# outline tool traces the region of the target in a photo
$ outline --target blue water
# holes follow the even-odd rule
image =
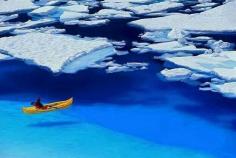
[[[80,143],[77,132],[83,132],[85,139],[86,132],[88,127],[81,127],[80,123],[85,123],[137,138],[158,145],[180,148],[211,155],[218,158],[235,158],[236,154],[236,115],[235,100],[225,98],[218,94],[200,91],[195,87],[184,83],[176,82],[166,82],[160,79],[156,73],[163,69],[162,64],[153,59],[153,54],[131,54],[127,56],[115,57],[116,61],[121,63],[129,61],[140,61],[150,63],[148,70],[107,74],[101,69],[89,69],[73,74],[60,74],[54,75],[46,69],[27,65],[20,61],[15,60],[11,61],[4,61],[0,63],[0,75],[1,122],[0,139],[3,140],[0,144],[9,148],[15,148],[14,139],[20,144],[27,138],[27,142],[37,142],[37,145],[44,145],[57,147],[58,143],[54,137],[46,141],[37,138],[49,134],[50,136],[52,131],[57,132],[70,130],[73,133],[66,137],[62,137],[60,142],[65,143],[63,147],[70,148],[76,147]],[[75,103],[70,109],[63,111],[59,111],[52,114],[45,114],[33,117],[22,114],[20,110],[21,106],[29,103],[39,96],[44,100],[42,101],[47,102],[65,99],[72,96],[75,98]],[[90,147],[98,149],[99,153],[103,151],[103,143]],[[25,136],[23,132],[29,132],[29,137]],[[19,133],[13,133],[16,129]],[[61,150],[57,152],[63,155]],[[77,152],[82,152],[79,148]],[[22,156],[26,157],[21,151]],[[40,150],[44,151],[44,147]]]
[[[225,98],[216,93],[199,91],[197,87],[179,82],[166,82],[159,78],[158,74],[163,68],[163,63],[152,58],[157,54],[131,54],[123,56],[115,56],[114,60],[118,63],[137,62],[146,62],[150,64],[147,70],[106,74],[103,69],[87,69],[74,74],[53,74],[45,68],[25,64],[22,60],[0,61],[0,158],[127,158],[236,158],[236,100]],[[117,41],[125,40],[126,46],[121,50],[129,50],[132,46],[132,41],[141,41],[139,36],[143,31],[136,28],[127,27],[127,23],[131,20],[112,20],[109,24],[97,27],[90,27],[68,26],[58,23],[51,25],[66,30],[66,34],[77,35],[84,37],[103,37]],[[65,110],[31,116],[23,114],[21,110],[22,106],[29,106],[30,102],[34,101],[37,97],[41,97],[44,103],[56,101],[74,97],[75,102],[71,108]],[[213,38],[235,43],[235,35],[214,35]],[[8,22],[25,22],[32,19],[25,13],[20,13],[19,17]],[[102,6],[89,9],[91,14],[101,10]],[[185,1],[185,10],[192,6],[193,2]],[[0,36],[13,36],[8,33]]]

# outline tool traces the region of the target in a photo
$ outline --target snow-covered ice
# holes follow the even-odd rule
[[[5,15],[1,16],[0,14],[0,22],[4,22],[7,21],[18,18],[18,14],[13,14],[11,15]]]
[[[165,69],[161,71],[161,75],[165,77],[167,80],[174,81],[184,80],[190,78],[190,77],[192,74],[192,73],[189,69],[181,68],[177,68],[173,69]]]
[[[29,33],[27,34],[19,35],[17,36],[0,38],[0,49],[4,51],[8,54],[17,58],[25,60],[27,63],[34,64],[45,67],[49,68],[52,72],[60,72],[73,73],[81,69],[83,69],[96,62],[105,58],[106,57],[115,53],[115,51],[111,44],[104,40],[98,39],[100,40],[87,40],[67,35],[56,35],[44,33]]]
[[[215,75],[227,81],[232,80],[236,75],[236,71],[232,71],[236,68],[236,52],[234,51],[226,51],[219,54],[204,54],[196,56],[178,57],[167,58],[166,60],[182,67],[185,67],[198,72],[206,73],[211,75]],[[231,71],[231,73],[226,73],[229,71]]]
[[[95,17],[100,18],[115,19],[127,19],[132,18],[132,13],[128,11],[117,10],[111,9],[103,9],[101,10],[95,14],[94,15]]]
[[[105,19],[98,20],[96,19],[94,20],[73,20],[64,22],[65,25],[78,25],[82,27],[87,27],[96,26],[100,26],[108,24],[110,21],[111,20]]]
[[[1,54],[1,49],[0,52],[0,61],[3,60],[7,60],[12,59],[12,57],[4,54]]]
[[[172,63],[173,63],[179,67],[185,68],[195,73],[199,73],[204,75],[206,77],[212,78],[212,79],[217,80],[217,83],[213,83],[210,85],[212,85],[210,89],[215,90],[215,88],[217,92],[223,93],[223,95],[228,96],[229,96],[227,90],[233,91],[232,92],[232,94],[236,91],[236,85],[235,87],[233,83],[230,88],[231,89],[227,88],[231,84],[227,84],[236,81],[236,52],[234,51],[223,51],[225,52],[209,54],[204,54],[196,56],[177,57],[165,58],[165,60],[166,60]],[[219,82],[218,81],[223,82],[225,82],[225,84],[218,84]],[[230,95],[230,97],[233,97],[233,95]],[[217,89],[214,87],[218,87]],[[211,81],[214,82],[213,80]]]
[[[86,13],[82,13],[69,11],[64,11],[60,16],[60,20],[61,22],[65,22],[79,19],[83,18],[87,18],[91,16],[90,15]]]
[[[187,31],[191,33],[207,34],[220,33],[236,33],[236,18],[234,15],[236,3],[236,1],[232,1],[220,6],[198,14],[189,15],[187,14],[177,14],[164,17],[154,18],[143,19],[131,22],[130,24],[131,26],[135,26],[143,28],[147,31],[156,31],[160,30],[173,29],[177,30],[178,33],[182,31]],[[178,34],[175,36],[179,36]]]
[[[61,9],[65,11],[76,12],[88,13],[89,12],[88,7],[89,6],[81,5],[68,5],[70,6],[66,6],[58,7]]]
[[[59,34],[64,33],[67,31],[64,29],[60,29],[53,27],[39,27],[41,28],[29,29],[15,29],[15,30],[11,32],[11,34],[16,35],[28,33],[35,32],[47,33],[54,34]]]
[[[212,91],[213,89],[213,91],[222,93],[224,96],[229,97],[235,98],[236,96],[236,82],[226,82],[228,83],[218,84],[211,84],[210,87]]]
[[[51,14],[53,14],[57,12],[57,7],[53,6],[43,6],[45,7],[41,7],[37,9],[36,9],[29,13],[30,16],[47,16]]]
[[[112,62],[108,62],[107,66],[109,67],[106,70],[107,73],[125,72],[133,71],[138,70],[143,70],[147,69],[148,63],[141,63],[135,62],[131,62],[124,64],[123,65]]]
[[[14,30],[15,28],[11,26],[8,26],[4,27],[0,27],[0,35],[3,34],[8,33]]]
[[[144,41],[159,42],[165,42],[170,41],[175,39],[170,39],[172,38],[168,37],[168,35],[170,31],[171,30],[163,30],[165,31],[160,31],[148,32],[144,33],[141,37]]]
[[[168,1],[163,1],[165,2],[160,2],[147,5],[142,5],[131,7],[127,10],[129,10],[135,13],[135,14],[142,15],[152,13],[158,12],[162,12],[170,10],[176,10],[181,8],[185,6],[181,3],[179,3]]]
[[[176,41],[170,41],[172,42],[157,43],[151,44],[147,46],[144,47],[144,49],[149,49],[147,50],[159,53],[171,53],[182,52],[194,54],[201,54],[206,52],[209,50],[202,48],[197,48],[193,45],[184,45]]]
[[[46,19],[40,19],[35,21],[29,20],[26,22],[19,25],[15,26],[15,30],[17,27],[18,29],[25,28],[23,29],[28,28],[34,28],[38,27],[47,26],[47,25],[55,23],[57,21],[54,19],[50,19],[44,18]]]
[[[17,13],[24,12],[30,10],[32,10],[38,8],[36,5],[33,4],[31,0],[26,0],[19,2],[19,0],[0,0],[0,14]]]

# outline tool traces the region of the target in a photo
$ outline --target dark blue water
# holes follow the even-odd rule
[[[103,69],[89,69],[73,74],[64,74],[54,75],[46,69],[27,65],[20,61],[15,60],[11,61],[5,61],[0,63],[0,71],[2,75],[0,77],[0,100],[22,101],[30,102],[39,96],[42,97],[44,102],[60,100],[73,96],[75,99],[75,106],[78,110],[65,111],[64,115],[68,115],[76,118],[77,117],[88,122],[97,124],[110,129],[142,138],[155,143],[188,148],[222,157],[226,157],[233,158],[236,154],[235,146],[236,134],[236,115],[235,100],[224,98],[220,95],[214,93],[197,91],[197,88],[180,82],[166,82],[158,78],[156,73],[163,69],[162,64],[153,60],[153,54],[145,54],[139,55],[135,54],[131,55],[115,57],[118,62],[139,61],[150,63],[148,70],[137,71],[133,72],[125,72],[110,74],[106,74]],[[35,126],[44,127],[45,123],[41,124]],[[52,126],[57,126],[57,124],[52,123]]]

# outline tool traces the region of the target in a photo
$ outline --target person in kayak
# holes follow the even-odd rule
[[[41,99],[39,97],[36,101],[36,102],[33,103],[33,107],[34,106],[39,109],[45,109],[47,107],[43,106],[42,102],[41,104]]]

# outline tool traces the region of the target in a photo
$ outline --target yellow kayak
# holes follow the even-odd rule
[[[36,108],[35,106],[25,107],[22,108],[23,112],[27,114],[34,114],[46,112],[54,111],[56,110],[68,108],[71,104],[72,106],[73,100],[73,98],[70,98],[70,99],[63,101],[55,102],[47,104],[44,105],[44,108]]]

